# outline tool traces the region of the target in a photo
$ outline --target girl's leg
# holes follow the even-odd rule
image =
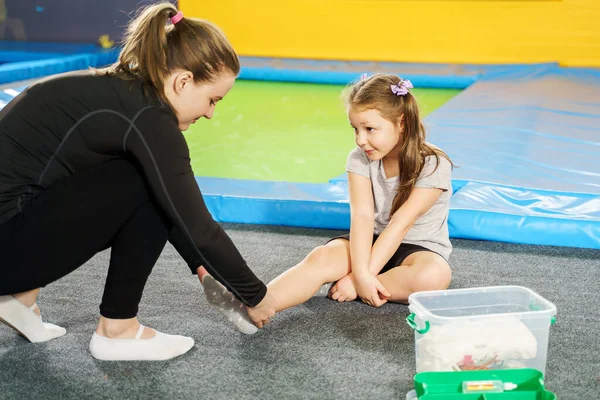
[[[391,269],[377,276],[380,281],[391,294],[389,301],[395,302],[406,303],[410,294],[418,291],[439,290],[445,290],[450,284],[452,275],[451,270],[447,262],[438,254],[428,251],[420,251],[411,254],[397,267]]]
[[[316,294],[323,284],[339,280],[350,272],[349,241],[342,239],[336,239],[323,246],[317,247],[301,262],[276,278],[268,284],[268,291],[273,294],[278,304],[276,311],[278,312],[306,301]],[[222,285],[207,273],[204,268],[198,268],[198,274],[199,278],[204,287],[206,297],[209,303],[229,320],[242,333],[251,334],[256,332],[257,328],[251,323],[241,302],[237,299]]]
[[[323,246],[319,246],[309,253],[303,261],[280,275],[268,284],[268,289],[278,301],[277,312],[288,308],[305,302],[316,294],[323,284],[339,280],[351,272],[350,253],[349,241],[342,239],[336,239]]]

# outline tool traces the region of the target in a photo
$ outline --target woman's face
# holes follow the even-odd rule
[[[198,119],[203,118],[211,119],[217,102],[224,98],[234,85],[236,77],[232,72],[226,70],[217,75],[213,81],[209,82],[195,82],[193,74],[188,71],[174,71],[165,81],[165,94],[173,107],[179,123],[179,129],[183,131],[187,130],[191,124],[195,123]]]

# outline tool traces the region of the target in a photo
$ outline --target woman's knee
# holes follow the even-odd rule
[[[452,274],[450,267],[446,264],[440,263],[426,264],[416,275],[412,283],[412,291],[416,292],[421,291],[444,290],[448,288],[451,282]]]

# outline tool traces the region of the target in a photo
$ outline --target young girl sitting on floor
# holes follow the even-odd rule
[[[413,87],[411,83],[394,75],[378,74],[363,78],[349,87],[345,98],[349,121],[354,131],[357,147],[350,152],[347,161],[348,182],[351,216],[351,226],[349,234],[333,238],[326,244],[315,249],[301,262],[272,281],[267,289],[275,298],[277,312],[302,303],[315,295],[326,295],[339,302],[356,300],[357,296],[368,305],[379,307],[388,301],[405,303],[410,294],[418,291],[446,289],[451,281],[451,272],[448,261],[451,250],[447,221],[452,190],[451,181],[452,163],[444,152],[426,141],[424,128],[420,118],[416,100],[409,90]],[[231,302],[232,296],[226,289],[210,285],[213,289],[208,297],[224,299],[220,303],[230,308],[232,313],[244,314],[244,309]],[[236,325],[243,324],[246,318],[230,319]],[[206,275],[203,281],[212,283],[212,277]]]

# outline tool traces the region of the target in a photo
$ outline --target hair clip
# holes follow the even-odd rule
[[[400,80],[400,82],[396,85],[391,85],[391,87],[392,93],[398,96],[403,96],[407,94],[409,89],[413,88],[413,86],[410,80]]]

